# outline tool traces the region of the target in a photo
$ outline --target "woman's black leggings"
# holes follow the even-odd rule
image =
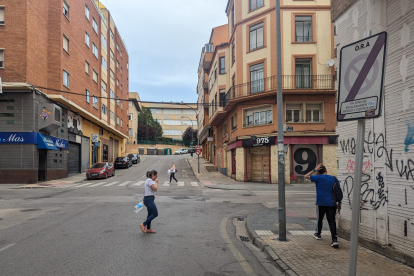
[[[175,173],[171,173],[170,176],[170,183],[173,178],[177,183],[178,181],[175,177]]]

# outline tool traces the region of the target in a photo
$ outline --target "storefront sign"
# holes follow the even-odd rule
[[[91,137],[92,143],[96,143],[99,142],[99,135],[97,134],[92,134]]]
[[[0,144],[12,143],[13,144],[37,144],[37,133],[35,132],[0,132]]]
[[[68,149],[68,142],[69,144],[68,140],[63,139],[54,137],[51,137],[54,142],[54,143],[57,148]]]
[[[207,141],[209,142],[213,142],[214,141],[214,137],[207,137]]]
[[[51,136],[44,134],[38,133],[38,149],[44,149],[53,150],[57,150],[57,148]]]
[[[243,139],[242,142],[242,146],[245,147],[251,147],[262,146],[275,145],[275,136],[271,136],[273,137],[257,137],[257,138],[253,140],[249,139]]]

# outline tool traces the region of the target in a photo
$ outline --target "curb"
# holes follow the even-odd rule
[[[261,239],[260,237],[255,231],[252,226],[251,222],[251,218],[253,214],[250,214],[245,221],[246,229],[249,237],[253,243],[255,245],[269,257],[273,262],[273,264],[277,266],[280,270],[288,275],[293,276],[298,276],[298,274],[293,271],[285,262],[283,262],[273,249],[272,250],[271,246]]]
[[[206,187],[203,183],[199,178],[197,172],[196,174],[195,170],[188,159],[188,157],[185,158],[189,166],[193,171],[194,174],[198,181],[201,185],[202,187],[206,188]]]

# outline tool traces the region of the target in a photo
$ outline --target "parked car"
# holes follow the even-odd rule
[[[184,148],[182,148],[178,149],[176,152],[175,150],[175,154],[187,154],[188,153],[188,149]]]
[[[195,147],[189,147],[188,149],[188,153],[195,153],[196,149]]]
[[[86,172],[86,177],[88,180],[93,179],[108,178],[108,176],[115,176],[115,169],[113,163],[103,162],[99,163],[96,163],[88,169],[87,174]]]
[[[132,160],[132,164],[136,164],[140,162],[140,156],[137,154],[129,154],[128,157]]]
[[[127,156],[123,157],[117,157],[114,163],[115,169],[120,168],[128,168],[132,166],[132,160]]]

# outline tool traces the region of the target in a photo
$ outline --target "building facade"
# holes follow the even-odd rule
[[[166,103],[142,103],[142,106],[145,107],[150,108],[154,119],[158,120],[162,127],[163,131],[163,137],[174,138],[172,139],[182,140],[182,136],[184,132],[188,127],[193,127],[196,131],[197,127],[197,105],[193,104],[177,103],[178,104]]]
[[[128,144],[137,144],[138,142],[138,117],[140,110],[141,112],[141,107],[140,98],[137,92],[131,92],[130,91],[129,96],[130,101],[128,103],[128,107],[127,112],[128,110],[129,128],[128,133],[129,137],[128,140]]]
[[[200,65],[199,69],[199,102],[203,102],[203,108],[208,107],[208,124],[210,128],[206,139],[212,141],[211,146],[206,146],[203,154],[223,173],[239,181],[248,181],[277,183],[277,112],[276,91],[277,87],[276,64],[276,22],[275,1],[267,0],[229,0],[226,9],[228,19],[226,40],[213,43],[211,61],[205,65],[207,75],[204,82],[200,82]],[[316,163],[323,162],[327,167],[329,172],[336,175],[337,166],[336,157],[336,136],[334,71],[325,64],[333,57],[333,27],[329,0],[307,1],[290,1],[284,0],[281,4],[282,68],[284,120],[285,147],[286,182],[304,182],[304,175],[315,167]],[[208,87],[207,92],[201,93],[200,83]],[[204,128],[200,133],[206,135]]]
[[[117,156],[125,154],[125,143],[128,136],[128,104],[122,100],[128,100],[128,53],[110,14],[100,1],[86,0],[38,1],[20,0],[16,1],[2,0],[0,4],[3,16],[3,24],[0,24],[0,76],[3,82],[2,108],[8,110],[13,107],[6,100],[23,101],[24,105],[14,105],[15,112],[6,112],[0,115],[0,131],[3,137],[9,137],[17,132],[29,131],[40,133],[41,137],[64,138],[67,142],[66,153],[42,153],[33,146],[33,160],[31,167],[15,164],[0,167],[0,183],[32,183],[37,181],[50,180],[85,172],[91,164],[102,161],[113,161]],[[55,109],[61,109],[61,116],[66,120],[57,130],[52,127],[46,128],[40,126],[22,127],[19,117],[26,105],[31,107],[28,112],[33,113],[34,118],[41,116],[52,116]],[[58,162],[59,174],[46,167],[45,176],[20,178],[15,177],[32,171],[32,175],[41,170],[39,161],[46,156],[47,160],[42,162],[46,164]],[[0,143],[2,149],[11,146],[3,139]],[[8,158],[4,151],[0,149],[0,158]],[[42,107],[43,101],[54,105]],[[63,159],[50,159],[52,155]],[[24,143],[17,139],[13,143]]]
[[[361,191],[361,214],[359,232],[359,242],[364,243],[370,248],[414,266],[414,177],[413,173],[414,162],[414,109],[411,104],[414,94],[414,2],[406,0],[370,1],[365,0],[343,1],[333,0],[332,5],[332,20],[335,24],[336,70],[339,70],[340,50],[344,46],[364,38],[368,30],[373,35],[384,31],[388,33],[386,64],[383,95],[382,116],[378,118],[365,120],[365,135],[362,184]],[[357,121],[338,122],[339,145],[337,149],[338,163],[338,178],[341,182],[344,194],[341,215],[339,219],[339,227],[342,232],[349,234],[352,216],[351,210],[355,167],[355,145]]]

